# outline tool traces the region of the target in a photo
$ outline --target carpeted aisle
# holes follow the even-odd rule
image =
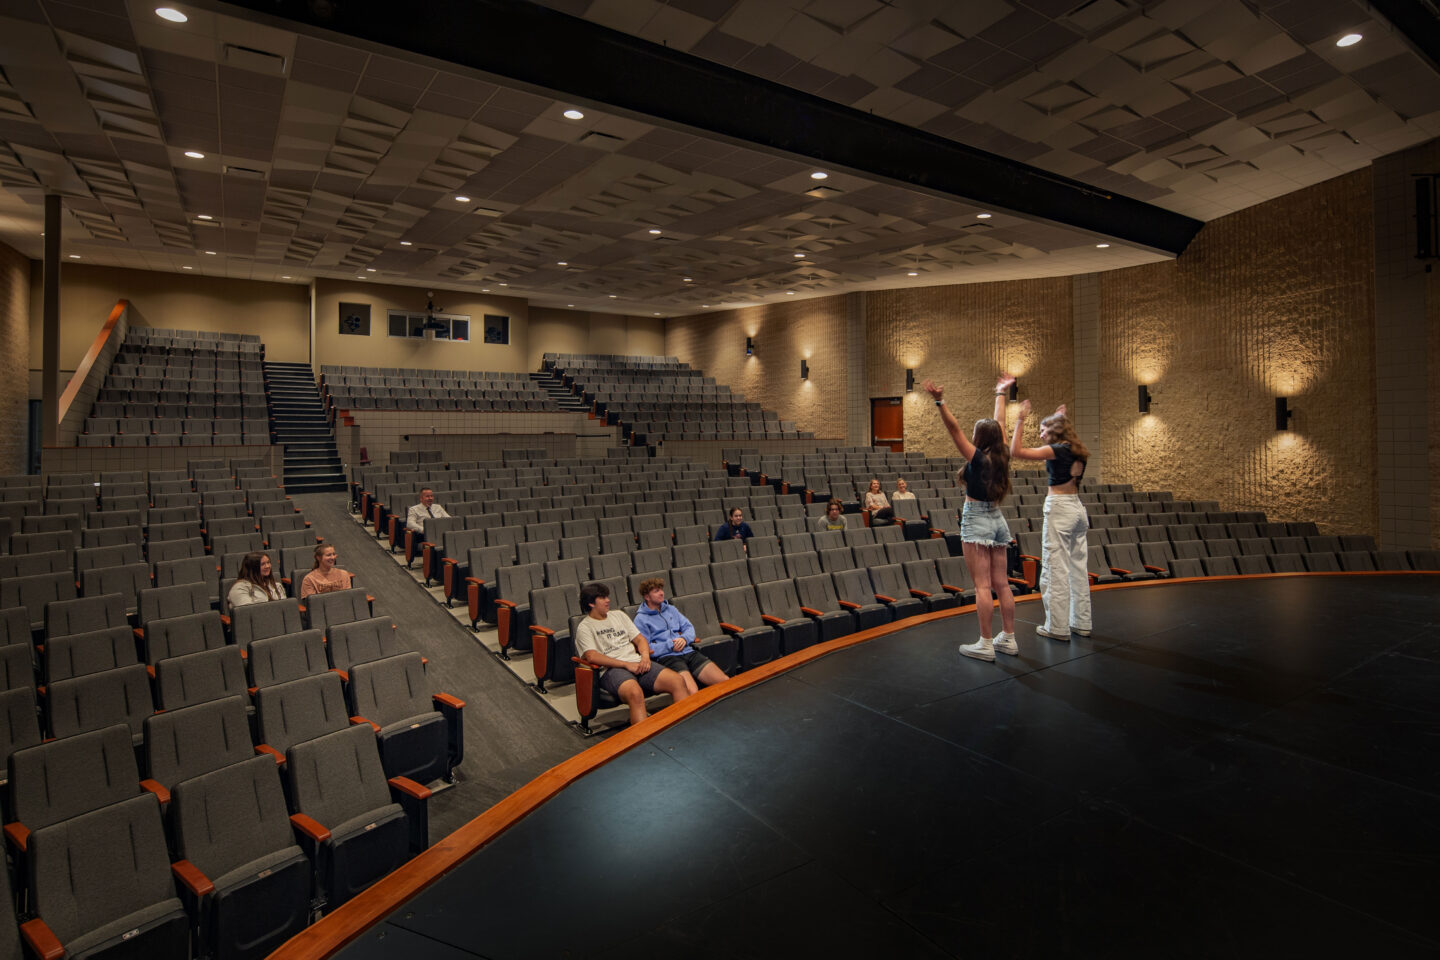
[[[385,554],[385,550],[348,512],[348,500],[343,493],[297,495],[293,499],[316,530],[338,549],[339,565],[357,576],[357,583],[375,597],[374,614],[393,618],[403,642],[429,659],[428,672],[436,692],[448,692],[465,700],[465,758],[457,773],[457,786],[434,795],[429,806],[431,843],[441,839],[547,769],[591,745],[525,688],[408,574]]]

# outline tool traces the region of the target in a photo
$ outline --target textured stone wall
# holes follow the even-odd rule
[[[993,383],[1001,371],[1019,377],[1021,399],[1030,398],[1038,411],[1050,412],[1057,403],[1074,401],[1072,278],[1059,278],[878,291],[867,294],[867,366],[871,397],[903,396],[906,367],[916,371],[916,391],[905,396],[905,449],[933,456],[955,456],[955,448],[920,384],[929,377],[946,387],[947,402],[966,429],[977,419],[993,412]],[[1029,432],[1035,442],[1034,417]],[[1008,418],[1013,425],[1013,404]]]
[[[30,299],[30,261],[8,246],[0,243],[0,474],[25,473],[28,420],[30,337],[29,315]]]
[[[1182,256],[1173,261],[1100,274],[1102,436],[1107,480],[1173,491],[1178,499],[1217,499],[1228,509],[1258,509],[1279,520],[1314,519],[1326,532],[1377,532],[1372,225],[1369,170],[1361,170],[1208,223]],[[1274,429],[1274,397],[1284,395],[1295,412],[1289,432]],[[1154,400],[1151,415],[1137,413],[1136,386],[1149,383]]]
[[[869,437],[847,437],[847,396],[850,392],[847,319],[853,298],[866,294],[846,295],[675,318],[666,324],[665,352],[691,364],[766,408],[778,411],[782,419],[795,422],[800,430],[813,430],[817,438],[832,438],[843,443],[868,443]],[[803,357],[809,363],[810,379],[800,380],[800,362]],[[745,337],[755,338],[754,356],[745,356]]]

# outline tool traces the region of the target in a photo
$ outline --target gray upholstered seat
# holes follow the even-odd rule
[[[248,694],[248,684],[244,661],[237,646],[228,645],[217,648],[161,660],[155,665],[156,679],[156,699],[160,708],[167,711],[209,701]]]
[[[9,757],[8,817],[16,826],[7,826],[6,834],[12,854],[28,850],[30,832],[140,794],[141,786],[128,727],[118,724],[17,750]]]
[[[294,841],[279,775],[274,763],[264,757],[254,757],[187,779],[175,787],[172,803],[172,820],[177,852],[187,867],[176,868],[186,906],[197,920],[200,941],[195,952],[221,960],[259,960],[307,924],[312,882],[311,864]],[[214,888],[201,894],[207,880]]]
[[[284,754],[292,745],[349,727],[349,714],[344,699],[339,676],[331,672],[261,688],[255,694],[258,734],[261,742],[273,754]]]
[[[294,597],[273,601],[248,604],[231,609],[232,640],[244,652],[253,640],[293,633],[304,629],[298,601]]]
[[[44,663],[44,680],[47,685],[58,681],[100,672],[137,663],[133,633],[128,627],[122,625],[79,634],[57,637],[46,644]]]
[[[148,673],[145,666],[137,664],[59,681],[49,686],[50,733],[56,737],[66,737],[124,722],[130,728],[133,741],[138,744],[142,738],[144,720],[154,712]]]
[[[432,694],[421,655],[410,652],[357,664],[352,671],[348,688],[353,714],[366,719],[376,726],[377,741],[386,777],[405,776],[424,784],[438,778],[450,780],[452,768],[463,759],[462,701],[445,694]]]
[[[371,616],[368,599],[363,589],[350,589],[312,595],[304,599],[309,627],[321,631],[322,635],[327,635],[331,626],[367,619]]]
[[[154,714],[145,721],[144,761],[146,778],[166,788],[172,788],[180,782],[253,757],[255,753],[246,712],[247,702],[244,697],[234,696]],[[274,766],[272,757],[266,759]]]
[[[248,660],[251,682],[257,688],[322,674],[330,670],[325,643],[318,630],[303,630],[295,633],[255,640],[250,643]]]

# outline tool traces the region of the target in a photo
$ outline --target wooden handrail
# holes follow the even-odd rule
[[[922,614],[806,648],[704,689],[548,770],[294,937],[270,954],[268,960],[325,960],[460,864],[576,780],[601,767],[713,703],[827,655],[911,627],[975,612],[974,603],[954,609]],[[1137,581],[1092,586],[1092,592],[1233,580],[1285,579],[1294,577],[1427,575],[1440,576],[1440,571],[1328,571],[1320,572],[1258,574]],[[1039,592],[1015,598],[1016,603],[1040,601]]]
[[[128,307],[128,300],[119,299],[82,360],[72,375],[60,398],[57,410],[57,425],[63,422],[80,389],[116,326]]]

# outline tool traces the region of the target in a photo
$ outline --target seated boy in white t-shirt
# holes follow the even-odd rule
[[[587,614],[576,627],[574,639],[576,654],[588,664],[603,668],[598,681],[629,708],[631,725],[648,717],[644,697],[659,692],[668,693],[676,703],[689,695],[682,677],[677,672],[651,662],[649,644],[625,612],[611,609],[610,589],[605,583],[584,584],[580,592],[580,607]]]

